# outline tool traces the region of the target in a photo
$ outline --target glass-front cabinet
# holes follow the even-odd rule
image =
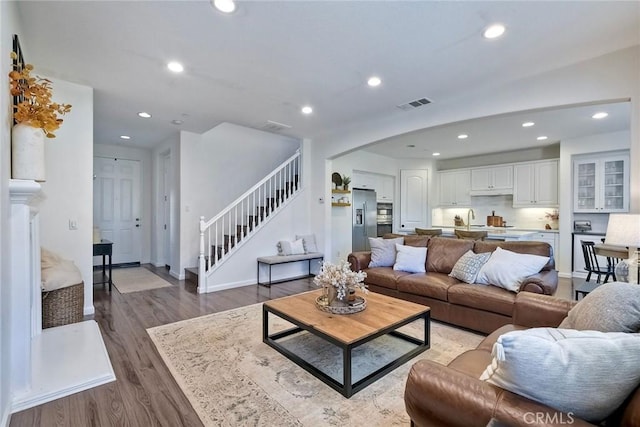
[[[621,155],[601,156],[594,158],[574,159],[574,212],[594,213],[625,212],[629,211],[629,157],[626,153]]]

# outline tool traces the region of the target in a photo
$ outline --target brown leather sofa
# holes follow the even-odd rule
[[[511,331],[536,327],[557,327],[575,303],[549,296],[524,292],[516,294],[513,316],[513,323],[499,328],[484,339],[476,349],[461,354],[447,366],[426,360],[417,361],[411,368],[405,388],[405,405],[413,426],[425,427],[430,426],[470,427],[485,426],[491,421],[501,426],[555,426],[559,425],[588,426],[592,424],[534,401],[510,392],[478,379],[492,359],[491,352],[494,343],[501,334]],[[640,389],[636,389],[619,409],[601,425],[609,426],[640,426]]]
[[[468,284],[448,276],[458,259],[469,250],[479,253],[494,251],[498,247],[518,253],[532,254],[550,257],[550,261],[539,273],[526,278],[518,290],[523,291],[551,295],[555,293],[558,281],[558,274],[555,268],[551,247],[548,243],[525,241],[474,241],[441,237],[409,235],[405,237],[405,245],[427,247],[426,273],[409,273],[395,270],[391,267],[380,267],[368,268],[371,258],[371,252],[356,252],[349,254],[348,259],[354,271],[364,270],[367,274],[365,282],[369,290],[429,306],[432,318],[485,333],[489,333],[502,326],[511,323],[516,293],[491,285]],[[393,237],[397,235],[387,235],[384,237]]]

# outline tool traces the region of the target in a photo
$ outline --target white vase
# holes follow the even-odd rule
[[[45,135],[42,129],[33,127],[27,124],[19,123],[14,126],[12,130],[12,179],[34,180],[40,182],[45,182]]]

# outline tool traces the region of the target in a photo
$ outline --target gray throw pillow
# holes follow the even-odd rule
[[[570,310],[567,316],[558,327],[563,328],[582,330],[594,330],[604,332],[628,332],[635,333],[640,332],[640,286],[621,282],[614,282],[601,285],[587,295]]]
[[[481,267],[487,262],[491,255],[491,252],[488,252],[476,254],[473,251],[469,250],[456,262],[449,276],[470,284],[475,283],[476,278]]]
[[[479,378],[499,387],[591,422],[598,422],[610,415],[640,383],[640,338],[639,334],[619,333],[609,333],[550,328],[534,328],[529,330],[514,331],[501,335],[494,345],[492,353],[493,360]]]
[[[398,244],[402,245],[404,242],[404,237],[391,239],[375,238],[369,238],[369,241],[371,249],[371,261],[368,266],[369,268],[376,267],[391,267],[395,264],[396,256],[396,249],[395,245]]]

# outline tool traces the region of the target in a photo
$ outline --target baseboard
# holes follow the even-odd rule
[[[92,305],[88,306],[85,306],[83,310],[83,315],[86,316],[95,314],[95,307]]]
[[[165,267],[165,263],[159,262],[156,262],[152,263],[153,266],[158,268],[163,267]]]
[[[8,427],[10,423],[11,415],[10,406],[8,403],[5,408],[2,409],[2,415],[0,418],[0,427]]]
[[[184,272],[180,274],[175,272],[176,271],[170,270],[169,273],[171,276],[179,280],[184,280],[185,278],[185,274]]]
[[[223,290],[236,288],[255,284],[255,279],[247,279],[249,280],[219,284],[213,284],[208,286],[203,290],[201,292],[199,288],[199,293],[209,293]]]
[[[570,279],[573,277],[572,273],[567,273],[559,272],[557,277]]]

